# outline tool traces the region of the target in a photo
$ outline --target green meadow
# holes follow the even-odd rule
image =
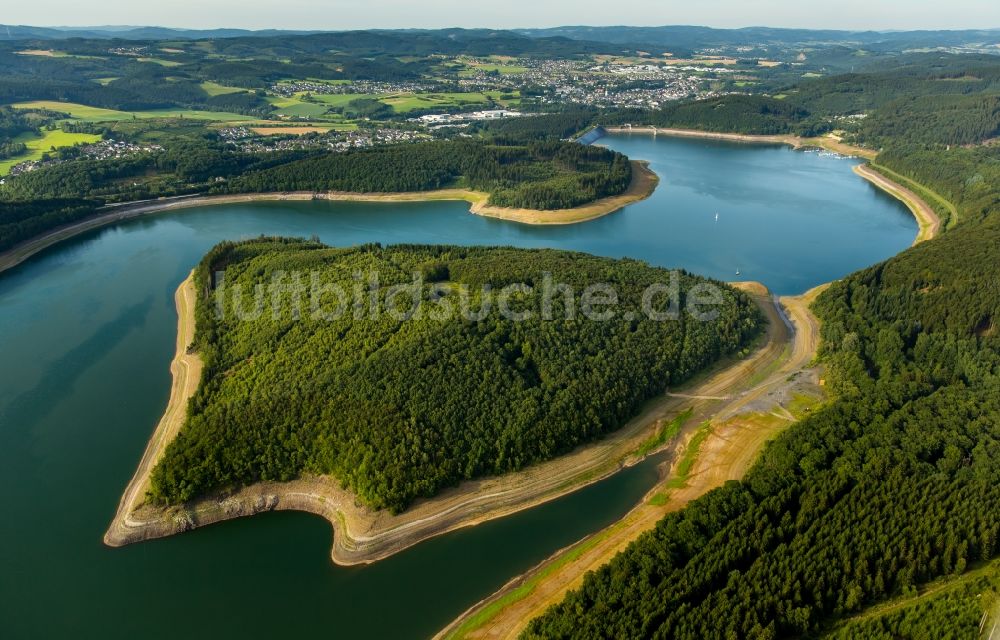
[[[96,142],[102,138],[98,135],[75,133],[68,133],[56,128],[56,130],[44,131],[41,137],[29,132],[16,137],[14,141],[24,143],[27,148],[26,152],[16,157],[0,161],[0,176],[7,175],[12,167],[23,162],[40,159],[44,154],[52,149]]]

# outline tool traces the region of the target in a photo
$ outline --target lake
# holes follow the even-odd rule
[[[599,220],[565,227],[532,227],[469,215],[465,203],[262,203],[216,206],[159,215],[97,230],[58,245],[0,277],[0,477],[5,499],[0,528],[0,637],[113,637],[173,638],[195,631],[198,637],[426,637],[511,578],[559,549],[621,517],[656,480],[655,465],[647,462],[559,500],[507,518],[439,537],[372,566],[343,568],[329,562],[332,528],[323,520],[306,514],[278,513],[212,526],[189,534],[115,550],[105,548],[100,541],[168,398],[176,325],[173,292],[201,256],[216,242],[265,234],[320,237],[327,244],[343,246],[362,242],[492,244],[573,249],[613,257],[626,256],[723,279],[760,280],[780,294],[798,293],[894,255],[912,243],[917,225],[905,208],[852,173],[853,160],[785,148],[638,136],[607,138],[602,142],[637,159],[648,159],[662,181],[654,197]]]

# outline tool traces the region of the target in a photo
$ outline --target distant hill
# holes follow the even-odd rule
[[[218,29],[200,30],[145,26],[105,26],[83,27],[41,27],[18,25],[0,25],[0,40],[33,39],[61,39],[78,38],[101,39],[152,40],[171,40],[184,39],[189,40],[246,37],[267,37],[283,35],[303,35],[321,33],[317,30],[273,30]]]
[[[803,44],[821,45],[844,44],[863,45],[876,50],[886,48],[897,50],[913,48],[1000,44],[1000,29],[915,31],[855,31],[792,29],[763,27],[753,27],[738,29],[717,29],[699,26],[666,26],[650,27],[616,26],[599,27],[589,26],[565,26],[545,29],[517,29],[517,33],[531,37],[557,37],[624,44],[639,42],[690,50],[700,48],[718,46],[789,45]]]
[[[892,49],[1000,44],[1000,29],[913,31],[861,31],[821,30],[756,27],[737,29],[717,29],[708,27],[675,25],[647,27],[623,26],[566,26],[543,29],[494,30],[480,29],[402,30],[394,29],[372,30],[383,33],[418,34],[443,38],[509,38],[518,36],[534,38],[554,38],[631,45],[642,43],[686,50],[716,46],[850,44]],[[206,39],[251,37],[273,37],[327,33],[351,33],[338,30],[254,30],[223,28],[202,30],[147,26],[42,27],[18,25],[0,25],[0,40],[90,38],[141,40]]]

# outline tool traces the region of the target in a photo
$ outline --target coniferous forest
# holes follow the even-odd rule
[[[93,215],[102,204],[196,193],[216,194],[285,191],[319,191],[386,192],[425,191],[448,187],[461,187],[488,192],[490,204],[503,207],[538,209],[570,208],[624,192],[632,181],[632,167],[627,157],[606,149],[567,142],[510,140],[493,142],[456,140],[381,147],[335,154],[294,152],[263,155],[236,153],[216,144],[181,144],[160,153],[118,160],[69,162],[26,174],[6,187],[6,200],[0,199],[0,251],[55,227]],[[161,175],[158,181],[138,183],[133,179],[153,173]],[[69,210],[66,203],[70,200],[81,200]]]
[[[731,482],[665,519],[533,624],[527,637],[564,638],[642,637],[699,638],[777,638],[815,635],[840,618],[933,579],[953,575],[996,556],[1000,547],[1000,358],[1000,280],[997,276],[1000,218],[995,215],[961,224],[941,237],[838,282],[822,295],[814,308],[823,325],[822,358],[827,365],[834,401],[782,433],[742,482]]]
[[[683,311],[675,320],[653,320],[640,310],[647,285],[671,283],[669,273],[632,260],[613,260],[560,251],[426,246],[331,248],[309,242],[265,239],[219,245],[204,258],[196,273],[199,290],[196,347],[206,363],[201,385],[191,403],[189,419],[152,474],[153,497],[168,503],[182,502],[216,489],[263,480],[290,480],[305,473],[333,475],[371,507],[397,510],[462,480],[512,471],[552,457],[613,431],[634,415],[644,401],[695,374],[724,355],[744,350],[758,333],[763,319],[748,296],[717,283],[722,298],[714,320],[697,320]],[[304,273],[303,288],[340,285],[350,295],[360,280],[370,289],[369,274],[377,272],[381,288],[410,283],[415,272],[425,280],[416,295],[432,308],[411,318],[366,312],[368,301],[333,318],[341,300],[329,294],[315,310],[299,293],[266,298],[266,309],[255,319],[241,319],[236,308],[254,310],[254,288],[271,283],[276,274]],[[608,283],[621,301],[614,318],[598,321],[583,316],[584,288],[594,283]],[[532,318],[522,320],[499,313],[501,300],[483,291],[490,286],[496,292],[515,283],[535,288],[514,298],[514,310],[536,309]],[[546,272],[554,285],[572,286],[576,302],[570,306],[561,287],[555,294],[549,320],[542,313]],[[681,310],[691,287],[706,281],[678,273]],[[218,272],[224,269],[222,291],[243,293],[223,296],[225,314],[216,315]],[[651,300],[656,309],[668,309],[670,294]],[[436,314],[440,304],[451,305],[455,313],[444,318]],[[460,287],[470,290],[464,303]]]
[[[389,192],[433,190],[453,186],[464,186],[490,193],[490,204],[505,207],[543,209],[569,208],[626,191],[631,181],[631,165],[624,155],[602,148],[557,141],[522,144],[486,144],[470,141],[448,141],[389,147],[339,154],[327,154],[240,176],[226,189],[233,192],[315,191]]]

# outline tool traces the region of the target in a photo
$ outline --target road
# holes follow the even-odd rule
[[[741,366],[734,366],[708,380],[692,393],[669,394],[676,400],[675,415],[686,407],[694,410],[688,431],[681,444],[681,451],[701,423],[711,422],[711,432],[702,443],[686,485],[678,489],[666,489],[670,474],[620,521],[556,554],[473,607],[438,634],[437,638],[516,638],[531,620],[562,599],[568,591],[580,586],[586,573],[602,566],[639,536],[653,527],[665,514],[676,510],[729,480],[742,477],[766,443],[791,422],[782,415],[766,427],[742,418],[750,408],[788,385],[790,379],[810,366],[815,355],[819,338],[819,324],[808,308],[822,288],[794,298],[782,298],[779,305],[760,285],[744,284],[743,288],[752,294],[768,316],[769,334],[765,357],[750,359]],[[666,500],[650,500],[656,494],[666,495]]]

